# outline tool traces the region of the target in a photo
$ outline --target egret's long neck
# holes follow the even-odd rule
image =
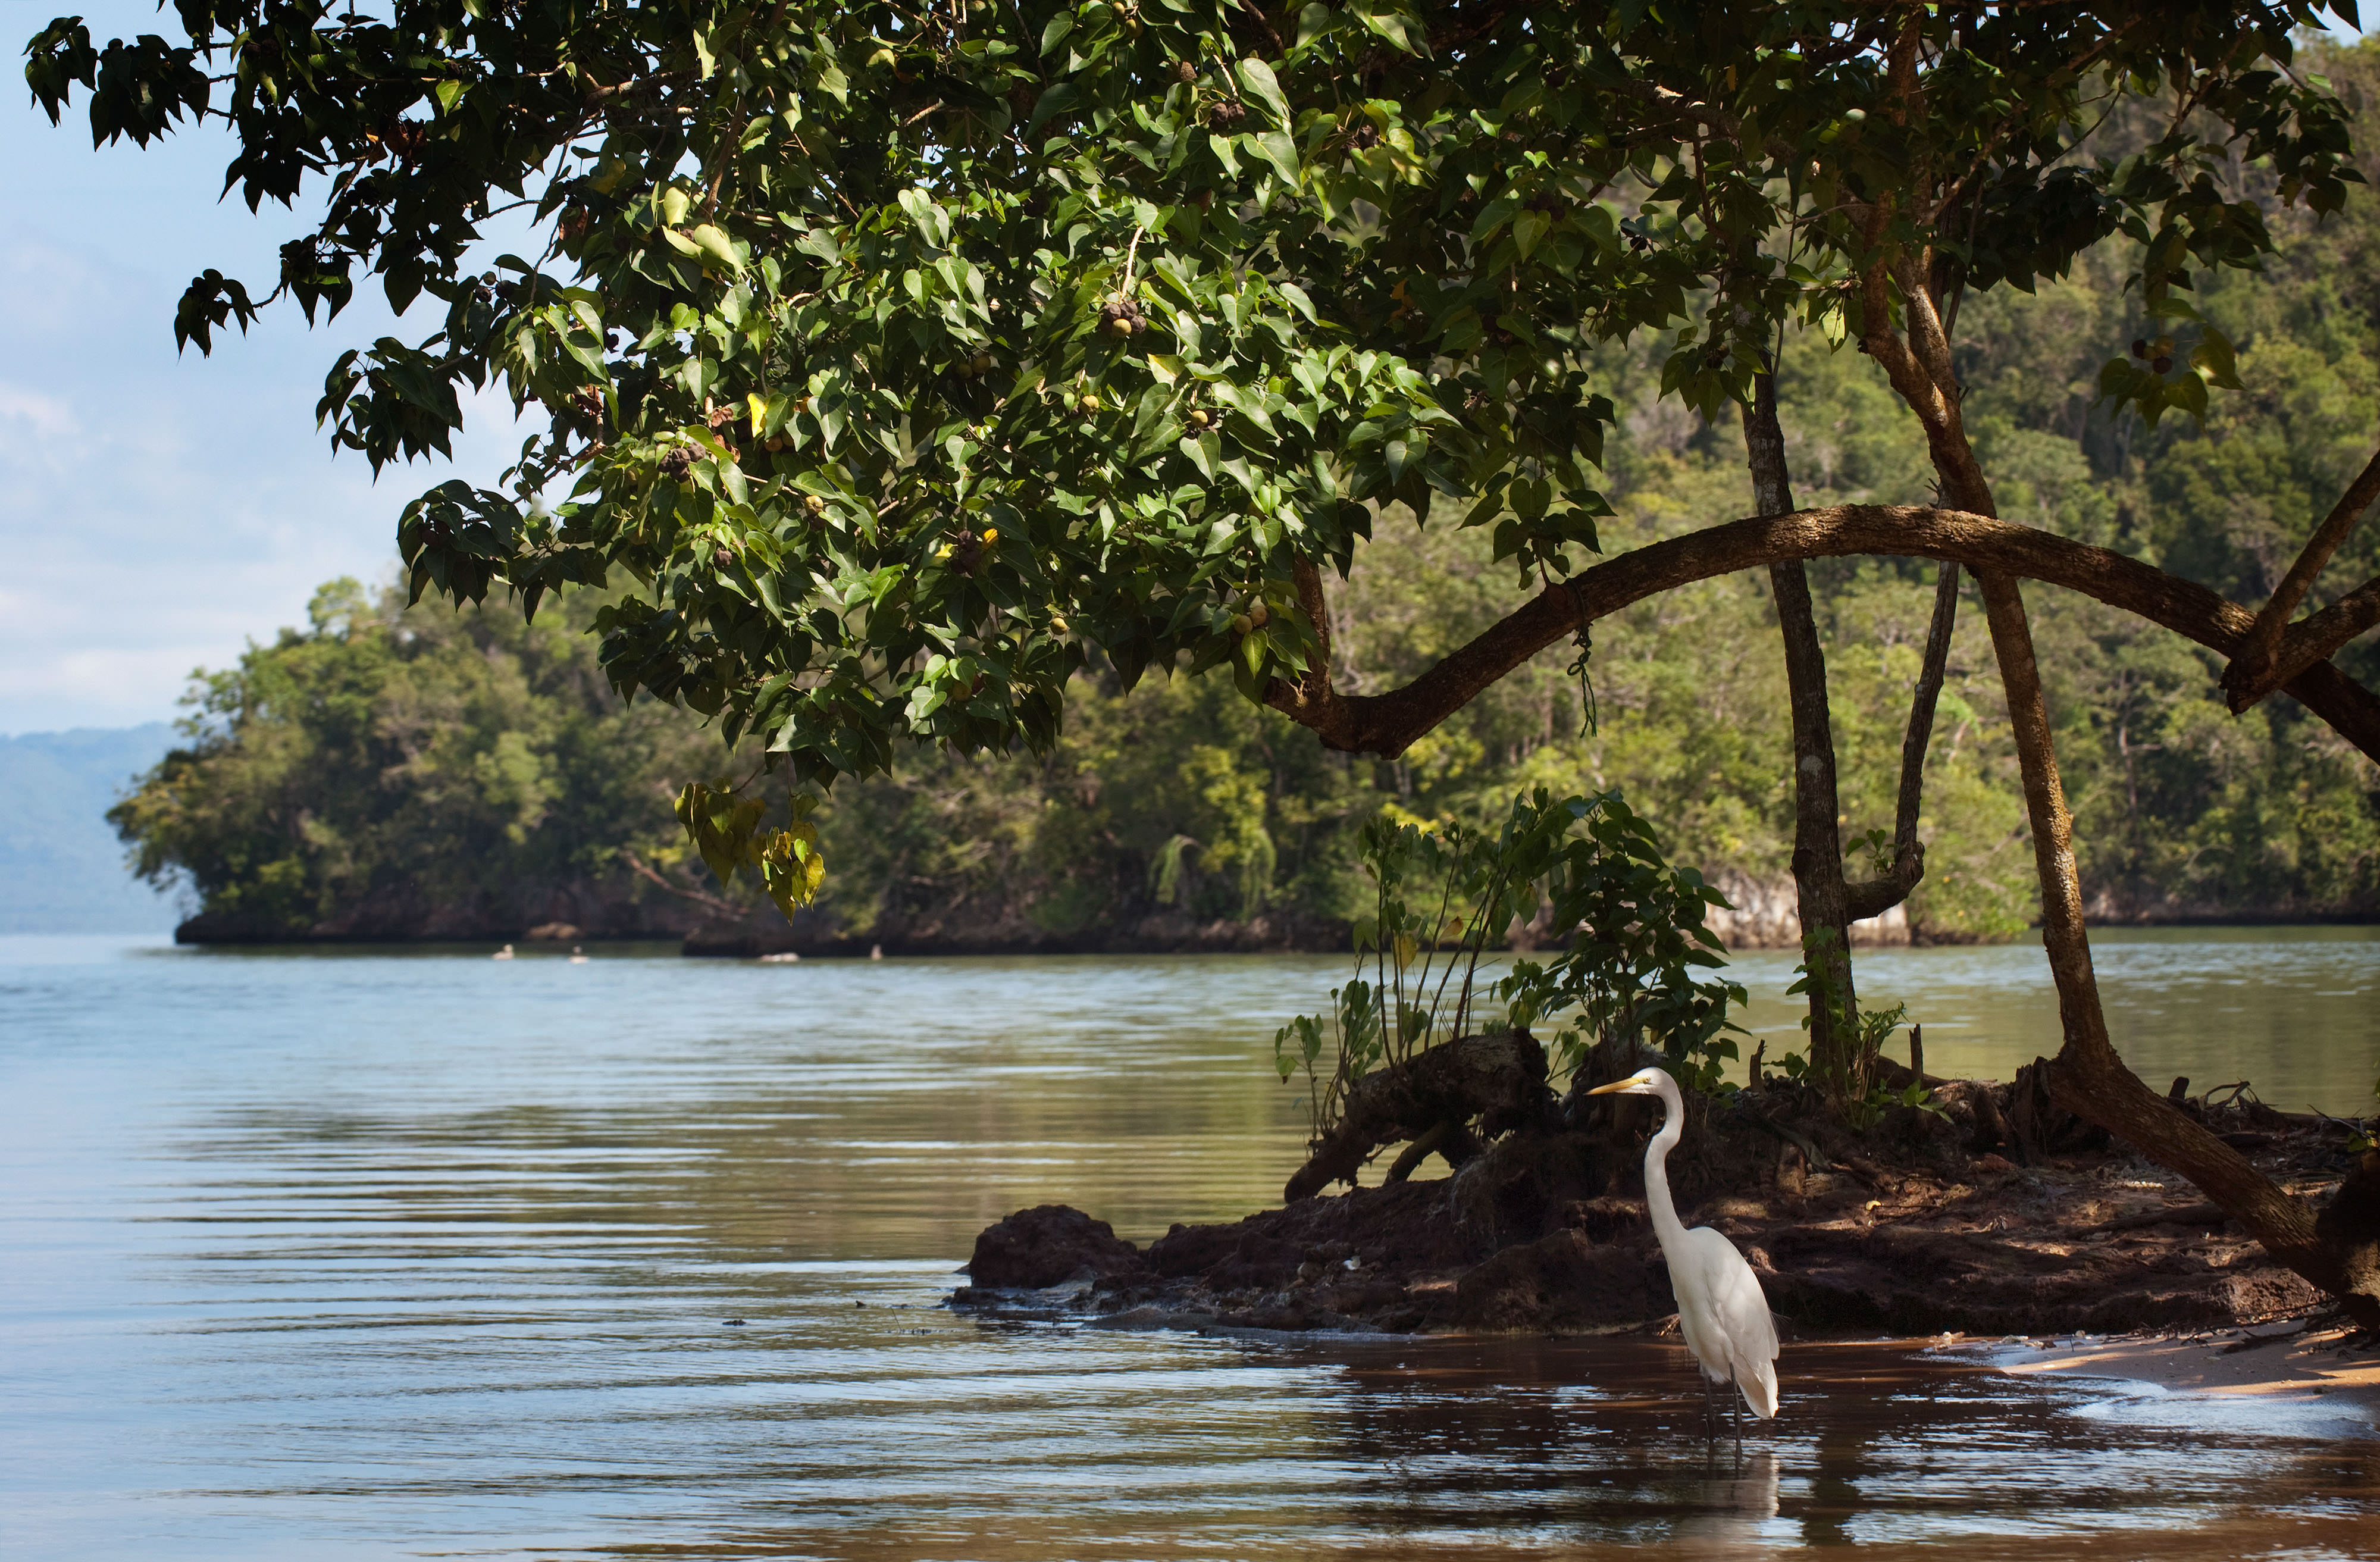
[[[1683,1129],[1684,1104],[1676,1084],[1663,1074],[1654,1081],[1666,1111],[1663,1125],[1647,1145],[1644,1166],[1648,1210],[1656,1234],[1666,1251],[1672,1251],[1672,1244],[1683,1237],[1684,1228],[1675,1210],[1666,1177],[1666,1158],[1672,1148],[1681,1141]]]

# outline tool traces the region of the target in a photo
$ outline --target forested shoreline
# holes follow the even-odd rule
[[[1366,819],[1484,818],[1521,786],[1620,790],[1661,830],[1670,857],[1739,886],[1785,884],[1794,826],[1784,679],[1767,579],[1748,573],[1671,592],[1596,625],[1591,649],[1550,649],[1390,763],[1336,754],[1219,678],[1086,673],[1051,752],[990,761],[919,751],[887,776],[839,786],[819,817],[830,871],[820,900],[789,929],[755,896],[722,891],[687,850],[671,800],[685,781],[759,770],[758,750],[729,755],[693,715],[648,702],[624,707],[601,677],[583,601],[528,624],[505,603],[460,611],[335,581],[318,597],[310,624],[196,681],[182,745],[109,815],[152,880],[187,882],[204,906],[185,937],[221,939],[693,935],[703,947],[978,949],[1340,946],[1360,887],[1351,842]],[[2100,367],[2150,330],[2106,250],[2037,294],[1979,293],[1956,323],[1966,418],[2009,519],[2143,558],[2243,603],[2260,603],[2380,435],[2380,201],[2367,185],[2327,222],[2276,210],[2281,250],[2269,276],[2204,275],[2195,305],[2236,341],[2241,389],[2216,397],[2203,429],[2178,413],[2154,428],[2097,400]],[[2231,717],[2219,700],[2216,655],[2093,601],[2039,585],[2029,590],[2092,917],[2103,922],[2366,919],[2380,915],[2380,773],[2286,698]],[[1923,943],[2009,938],[2033,921],[2038,892],[1998,680],[1973,587],[1953,646],[1925,782],[1926,876],[1906,904],[1907,934]],[[1516,596],[1513,571],[1444,503],[1419,528],[1401,506],[1380,514],[1331,610],[1337,687],[1355,694],[1401,685],[1496,618]],[[1916,560],[1835,559],[1811,563],[1841,765],[1844,836],[1862,865],[1889,827],[1902,712],[1930,613],[1932,566]],[[1604,353],[1597,378],[1620,413],[1604,458],[1606,556],[1751,510],[1742,434],[1661,397],[1650,348]],[[1870,360],[1812,334],[1787,340],[1778,373],[1780,413],[1796,494],[1803,505],[1930,502],[1933,478],[1921,433]],[[2380,49],[2316,51],[2342,88],[2370,96]],[[2380,539],[2363,530],[2329,573],[2338,582],[2380,573]],[[2341,669],[2370,683],[2380,663],[2368,641],[2339,653]]]

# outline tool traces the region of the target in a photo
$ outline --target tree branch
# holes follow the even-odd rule
[[[2208,590],[2126,555],[1984,516],[1925,506],[1848,506],[1739,520],[1633,550],[1542,592],[1402,689],[1373,697],[1328,693],[1300,701],[1297,688],[1276,682],[1266,702],[1315,732],[1330,749],[1393,758],[1486,689],[1549,644],[1645,598],[1702,580],[1794,558],[1865,555],[1926,557],[2058,585],[2132,613],[2228,656],[2252,626],[2254,614]],[[2324,662],[2299,672],[2286,689],[2374,761],[2380,761],[2380,699]]]
[[[730,917],[742,917],[751,910],[750,906],[739,905],[698,888],[689,888],[674,882],[643,861],[634,851],[623,849],[620,857],[632,873],[669,894],[693,902],[720,915]]]
[[[1896,813],[1893,860],[1885,876],[1852,884],[1846,891],[1851,920],[1865,921],[1905,900],[1924,876],[1925,848],[1916,836],[1923,795],[1924,767],[1956,616],[1961,572],[1956,563],[1944,563],[1938,575],[1935,607],[1905,734]]]
[[[1332,638],[1328,604],[1319,570],[1310,560],[1300,558],[1294,562],[1294,585],[1300,605],[1314,633],[1318,651],[1311,665],[1293,689],[1293,696],[1299,705],[1319,705],[1334,698],[1332,688]]]
[[[2221,677],[2228,703],[2234,714],[2244,712],[2304,666],[2326,659],[2340,646],[2380,620],[2380,580],[2370,583],[2301,624],[2290,627],[2289,620],[2326,563],[2375,498],[2380,498],[2380,453],[2376,453],[2318,528],[2265,607]]]

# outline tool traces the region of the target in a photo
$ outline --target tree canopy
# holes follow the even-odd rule
[[[225,180],[252,205],[326,195],[321,226],[290,240],[271,296],[209,271],[185,295],[175,329],[202,349],[275,298],[334,312],[369,278],[401,310],[426,297],[445,307],[436,332],[342,357],[320,409],[334,438],[379,465],[446,450],[466,388],[495,384],[552,417],[499,489],[444,482],[406,509],[399,538],[414,587],[468,598],[637,581],[601,618],[610,678],[760,734],[805,782],[883,769],[904,738],[974,751],[1050,744],[1075,669],[1228,665],[1246,694],[1296,710],[1326,679],[1316,566],[1343,567],[1382,506],[1451,504],[1529,584],[1561,580],[1595,545],[1607,398],[1595,381],[1595,345],[1659,333],[1662,387],[1708,416],[1746,387],[1784,321],[1871,346],[1977,288],[2036,286],[2110,233],[2135,238],[2140,297],[2176,334],[2109,357],[2104,388],[2152,416],[2234,382],[2230,344],[2187,302],[2194,273],[2257,262],[2267,201],[2334,209],[2352,174],[2341,105],[2289,62],[2313,6],[1359,5],[1281,11],[1189,0],[935,6],[438,0],[178,0],[186,37],[95,44],[71,18],[33,40],[27,76],[54,116],[83,90],[95,139],[151,140],[201,114],[226,117],[241,141]],[[519,207],[541,219],[546,250],[474,271],[477,238]],[[2164,103],[2172,121],[2131,155],[2095,157],[2089,138],[2112,114]]]

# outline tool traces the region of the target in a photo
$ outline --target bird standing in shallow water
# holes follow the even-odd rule
[[[1663,1069],[1650,1068],[1586,1092],[1658,1095],[1665,1104],[1665,1121],[1646,1147],[1644,1167],[1647,1205],[1678,1303],[1681,1330],[1704,1375],[1707,1406],[1711,1384],[1734,1384],[1756,1417],[1774,1418],[1779,1407],[1774,1361],[1779,1352],[1773,1320],[1755,1274],[1730,1240],[1709,1226],[1685,1228],[1676,1213],[1666,1178],[1666,1156],[1683,1136],[1684,1104],[1678,1085]],[[1737,1409],[1737,1437],[1741,1441],[1741,1407]]]

